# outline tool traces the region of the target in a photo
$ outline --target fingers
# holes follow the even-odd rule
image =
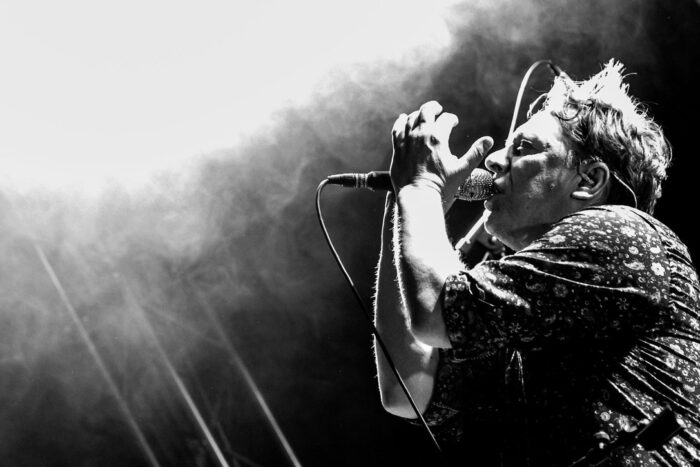
[[[405,136],[405,129],[408,120],[408,116],[404,113],[401,113],[394,123],[391,134],[392,134],[392,142],[395,148],[400,148],[403,144]]]
[[[419,116],[420,111],[415,111],[410,114],[409,114],[405,123],[405,127],[404,130],[405,136],[409,135],[412,130],[417,126],[416,122]]]
[[[458,119],[455,114],[447,113],[442,113],[443,107],[436,101],[429,101],[422,105],[420,109],[408,115],[402,114],[397,118],[392,129],[392,140],[395,147],[402,147],[410,133],[424,124],[429,127],[417,134],[429,135],[432,143],[436,144],[442,141],[447,141],[453,128],[457,125]]]
[[[460,166],[459,171],[461,172],[470,173],[473,169],[477,167],[487,154],[494,144],[492,137],[486,136],[480,138],[472,144],[470,148],[459,160]]]
[[[442,113],[438,118],[435,123],[433,135],[433,143],[444,142],[446,143],[449,139],[451,132],[458,123],[459,121],[458,117],[454,114],[450,113]]]
[[[419,111],[418,116],[415,123],[416,126],[425,123],[431,124],[431,123],[435,122],[436,116],[442,112],[443,108],[437,101],[429,101],[422,105]]]
[[[432,124],[435,120],[437,115],[438,115],[442,112],[443,108],[437,101],[429,101],[422,105],[419,110],[413,112],[409,115],[406,127],[407,132],[414,129],[424,123]]]

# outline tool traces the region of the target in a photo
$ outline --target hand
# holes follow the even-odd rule
[[[493,144],[491,137],[483,137],[476,141],[463,157],[459,158],[451,153],[448,142],[452,129],[459,123],[456,115],[449,113],[442,113],[443,107],[436,101],[431,101],[422,105],[420,109],[408,115],[402,114],[398,117],[392,130],[393,153],[390,170],[395,193],[407,185],[427,185],[439,191],[445,201],[451,201],[460,185],[481,161]]]

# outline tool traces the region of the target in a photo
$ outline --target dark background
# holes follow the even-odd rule
[[[482,2],[456,2],[446,22],[455,42],[447,57],[426,67],[387,63],[344,68],[330,72],[309,103],[276,112],[273,125],[237,146],[214,153],[188,174],[163,174],[154,180],[151,196],[144,198],[112,185],[91,203],[39,193],[2,193],[0,200],[2,241],[0,323],[0,466],[126,466],[149,465],[134,430],[136,425],[160,465],[218,465],[188,406],[182,388],[186,389],[230,465],[291,466],[235,361],[240,356],[301,463],[307,466],[431,465],[432,449],[421,431],[385,414],[379,405],[369,329],[325,244],[314,212],[314,189],[330,173],[387,169],[391,151],[389,131],[396,116],[434,98],[461,118],[450,143],[455,154],[463,153],[477,136],[492,135],[498,144],[505,139],[520,79],[534,60],[550,58],[575,79],[586,79],[612,57],[626,64],[631,93],[639,98],[665,130],[676,157],[655,214],[677,232],[697,259],[700,246],[695,231],[699,97],[696,75],[700,58],[700,7],[696,1],[501,1],[497,8]],[[329,187],[324,192],[322,204],[329,229],[366,302],[370,302],[384,195]],[[533,76],[526,103],[548,88],[552,77],[544,67]],[[458,206],[468,224],[480,211],[478,206]]]

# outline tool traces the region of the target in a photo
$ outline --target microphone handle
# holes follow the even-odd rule
[[[332,184],[353,188],[365,188],[373,190],[386,191],[393,191],[393,186],[391,180],[389,171],[374,171],[366,173],[348,173],[332,175],[327,177],[327,181]],[[493,194],[493,184],[491,176],[486,170],[477,168],[473,171],[471,176],[467,178],[459,188],[456,198],[467,201],[477,201],[485,199],[489,197]]]
[[[374,190],[389,191],[393,191],[393,184],[392,184],[389,171],[373,171],[364,175],[365,181],[364,187]]]
[[[339,186],[354,188],[367,188],[372,190],[393,191],[393,185],[392,185],[389,171],[373,171],[368,173],[348,173],[332,175],[328,176],[327,179],[330,184],[341,185]]]

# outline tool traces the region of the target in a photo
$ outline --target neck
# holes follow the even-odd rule
[[[551,223],[543,224],[545,223],[525,228],[512,231],[502,234],[496,234],[496,237],[503,243],[514,251],[518,251],[526,247],[549,230],[552,225]]]

